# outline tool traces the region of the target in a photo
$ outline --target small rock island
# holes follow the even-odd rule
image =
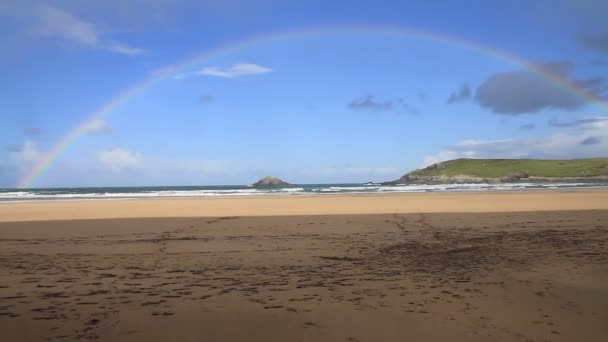
[[[292,186],[294,185],[278,178],[268,176],[259,180],[253,184],[253,187],[287,187]]]

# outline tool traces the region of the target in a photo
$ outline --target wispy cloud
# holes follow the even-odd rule
[[[468,100],[471,96],[471,90],[469,85],[465,83],[466,84],[462,84],[460,88],[456,91],[451,94],[450,95],[446,102],[449,104],[453,104],[461,102]]]
[[[599,117],[578,119],[573,121],[559,121],[556,117],[548,121],[548,125],[552,127],[564,128],[585,129],[593,129],[604,128],[608,130],[608,117],[604,116]]]
[[[77,18],[65,11],[49,5],[40,5],[36,7],[35,14],[38,21],[38,27],[34,30],[34,34],[38,36],[60,39],[73,42],[89,48],[109,51],[133,56],[143,53],[143,49],[132,47],[122,43],[105,38],[103,33],[94,24]]]
[[[601,139],[598,137],[589,137],[581,141],[581,145],[594,145],[599,144],[601,143]]]
[[[36,136],[41,135],[43,134],[43,130],[39,128],[33,127],[28,127],[24,129],[23,130],[23,134],[26,136]]]
[[[163,77],[171,76],[172,80],[181,80],[196,76],[207,76],[225,78],[235,78],[245,76],[270,73],[273,71],[271,68],[252,63],[238,63],[226,68],[218,67],[205,67],[197,71],[178,73],[178,69],[174,66],[170,66],[152,70],[151,74],[154,76]]]
[[[228,78],[234,78],[249,75],[263,74],[272,72],[271,68],[251,63],[239,63],[229,67],[225,68],[217,67],[205,67],[196,73],[200,75]]]
[[[170,66],[165,66],[157,68],[150,69],[149,71],[149,75],[153,77],[156,77],[161,78],[171,76],[175,79],[178,68],[174,65],[168,65]]]
[[[534,124],[524,124],[519,127],[519,130],[526,131],[534,130],[536,127],[536,125]]]
[[[7,146],[7,150],[9,153],[9,159],[14,165],[19,167],[21,166],[28,165],[36,161],[41,155],[39,151],[35,142],[30,140],[27,140],[20,145],[11,145]]]
[[[117,147],[117,148],[108,149],[99,152],[97,156],[98,161],[105,167],[115,172],[119,172],[128,169],[132,169],[141,166],[142,158],[140,154],[126,149]]]
[[[371,94],[368,94],[362,97],[357,97],[350,101],[347,105],[348,108],[354,110],[360,110],[378,112],[387,112],[391,111],[402,112],[413,114],[417,113],[417,109],[413,106],[405,101],[401,98],[380,100],[375,98],[375,96]]]
[[[204,104],[206,104],[214,101],[214,97],[210,95],[201,95],[199,98],[199,103]]]
[[[578,40],[581,45],[591,50],[598,52],[608,53],[608,32],[601,33],[591,34],[588,33],[579,35]]]
[[[390,100],[376,100],[373,95],[369,94],[363,97],[359,97],[352,100],[348,103],[348,108],[356,110],[362,110],[385,111],[393,110],[394,102]]]
[[[91,134],[107,134],[112,132],[112,128],[109,124],[104,121],[99,119],[91,122],[85,128],[86,133]]]
[[[141,54],[145,52],[146,52],[146,50],[139,48],[129,46],[122,43],[115,42],[113,41],[109,41],[104,48],[113,52],[133,56]]]

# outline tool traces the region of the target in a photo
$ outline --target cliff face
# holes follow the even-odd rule
[[[291,186],[293,185],[289,183],[278,178],[268,176],[263,178],[259,180],[255,183],[252,185],[255,187],[286,187]]]

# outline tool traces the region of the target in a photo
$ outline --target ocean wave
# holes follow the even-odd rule
[[[201,198],[205,197],[248,196],[307,195],[353,194],[412,193],[439,192],[504,191],[513,191],[533,189],[546,189],[551,190],[585,188],[608,188],[608,184],[572,183],[514,183],[502,184],[457,184],[409,185],[375,185],[353,184],[304,185],[296,187],[274,188],[257,188],[242,186],[189,187],[177,187],[173,189],[169,187],[157,188],[79,188],[18,190],[12,189],[0,189],[0,202],[5,203],[11,202],[34,201],[113,199],[175,198]]]

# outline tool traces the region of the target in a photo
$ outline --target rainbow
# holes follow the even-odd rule
[[[484,54],[519,67],[555,86],[582,99],[586,102],[596,103],[608,107],[606,100],[549,71],[534,65],[515,55],[502,50],[446,34],[400,27],[369,26],[358,26],[356,27],[323,27],[309,28],[292,31],[277,32],[250,37],[222,46],[202,52],[177,63],[165,67],[156,72],[150,74],[150,76],[128,88],[85,117],[83,121],[64,136],[47,152],[32,167],[17,183],[16,188],[29,188],[53,163],[63,152],[81,136],[87,132],[92,125],[147,88],[163,80],[178,74],[181,70],[202,62],[211,57],[264,43],[282,39],[291,39],[308,36],[335,33],[367,33],[390,34],[416,39],[428,40]]]

